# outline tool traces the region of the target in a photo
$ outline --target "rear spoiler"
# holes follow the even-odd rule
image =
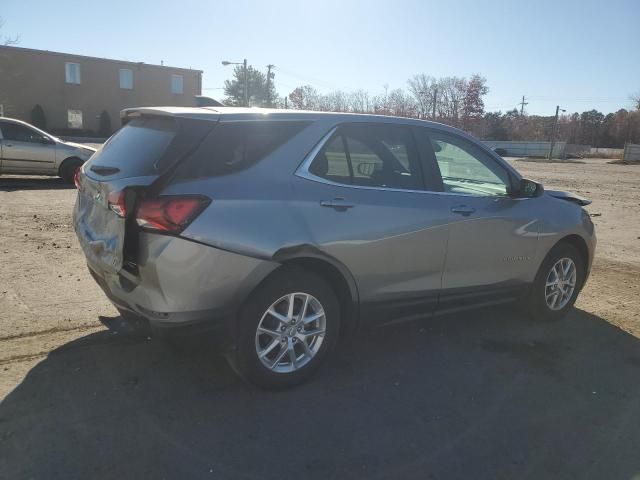
[[[131,119],[143,116],[167,116],[189,118],[217,122],[220,116],[218,111],[210,107],[138,107],[134,108],[123,109],[120,114],[122,125],[125,125]]]

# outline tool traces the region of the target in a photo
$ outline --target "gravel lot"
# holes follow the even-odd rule
[[[593,273],[572,314],[559,324],[536,324],[507,309],[493,309],[427,320],[371,332],[340,352],[314,381],[292,391],[273,393],[260,392],[240,382],[224,361],[202,345],[176,349],[156,340],[135,340],[108,333],[98,321],[118,316],[90,277],[74,235],[70,215],[76,193],[56,179],[0,177],[0,400],[0,478],[345,478],[589,478],[626,479],[640,477],[640,166],[612,165],[605,160],[591,159],[576,163],[512,162],[522,173],[549,186],[573,191],[595,200],[589,210],[594,216],[599,243]]]

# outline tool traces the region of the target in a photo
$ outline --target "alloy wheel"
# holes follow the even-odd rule
[[[556,262],[548,273],[545,285],[545,298],[546,304],[550,309],[555,311],[563,309],[570,301],[572,297],[576,287],[577,270],[574,261],[570,258],[565,257],[560,259]]]
[[[256,353],[262,364],[271,371],[278,373],[290,373],[300,369],[312,360],[319,350],[324,340],[326,327],[326,318],[324,309],[319,301],[312,295],[305,293],[298,292],[288,294],[275,301],[263,314],[256,330],[255,341]]]

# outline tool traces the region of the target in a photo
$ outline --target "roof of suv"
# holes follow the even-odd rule
[[[125,109],[121,113],[121,117],[131,117],[139,115],[152,115],[175,116],[215,120],[223,116],[225,120],[251,120],[266,119],[291,120],[307,120],[311,121],[330,118],[354,121],[404,123],[442,125],[436,122],[400,117],[366,114],[334,112],[326,112],[299,110],[272,109],[255,107],[251,108],[237,107],[145,107]]]

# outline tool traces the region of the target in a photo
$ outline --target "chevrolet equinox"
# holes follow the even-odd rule
[[[474,307],[514,302],[536,319],[560,319],[571,309],[588,276],[596,243],[593,224],[583,206],[590,202],[567,192],[545,190],[541,184],[525,179],[496,153],[460,130],[432,122],[383,116],[221,107],[193,108],[134,108],[123,111],[123,127],[99,149],[75,176],[78,192],[73,223],[92,275],[125,319],[143,322],[155,332],[207,326],[228,340],[230,363],[247,380],[264,387],[286,387],[308,378],[331,354],[338,339],[361,326],[381,324]]]

